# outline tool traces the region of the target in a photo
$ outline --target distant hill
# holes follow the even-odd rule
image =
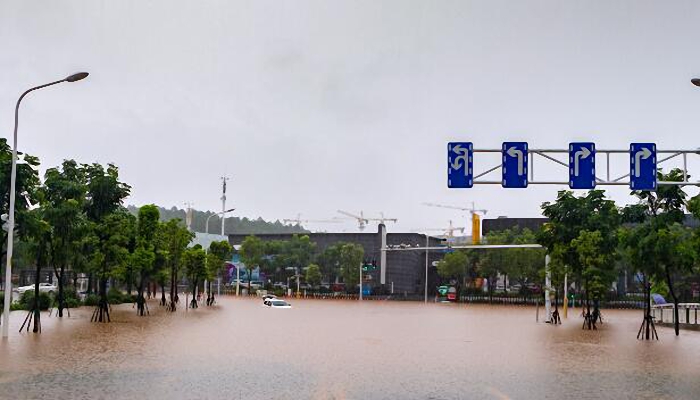
[[[230,234],[234,233],[239,234],[255,234],[278,233],[305,233],[310,232],[301,226],[297,225],[292,226],[283,224],[279,221],[270,222],[266,221],[261,218],[253,219],[234,217],[227,217],[225,225],[225,233]],[[205,227],[206,219],[216,213],[209,211],[200,211],[192,209],[192,229],[196,232],[205,232]],[[159,206],[160,216],[161,221],[166,221],[177,218],[185,221],[186,210],[174,207],[167,209]],[[221,220],[219,216],[212,216],[209,222],[209,233],[221,233]],[[138,213],[138,207],[129,204],[128,210],[135,215]]]

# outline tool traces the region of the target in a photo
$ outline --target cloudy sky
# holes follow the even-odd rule
[[[245,217],[328,219],[339,209],[400,219],[391,231],[443,226],[466,217],[463,212],[422,206],[423,201],[489,209],[488,216],[539,216],[541,202],[553,199],[560,186],[535,186],[519,190],[483,185],[469,190],[449,190],[446,184],[446,142],[454,140],[474,141],[476,148],[498,148],[504,140],[527,140],[532,148],[565,148],[570,141],[594,141],[598,148],[627,148],[632,141],[655,141],[660,149],[700,147],[700,89],[689,84],[691,77],[700,77],[700,1],[278,1],[33,1],[5,0],[0,7],[0,129],[7,138],[12,133],[14,102],[23,90],[83,70],[92,73],[86,81],[56,86],[30,95],[21,106],[20,149],[39,156],[46,168],[72,157],[81,162],[115,162],[121,169],[123,179],[134,187],[129,204],[155,203],[167,207],[192,202],[197,209],[220,210],[220,175],[230,175],[229,204]],[[536,177],[566,179],[566,168],[535,160]],[[480,172],[498,163],[498,159],[476,156],[475,169]],[[338,225],[309,224],[313,229],[352,230],[353,223]],[[620,202],[631,201],[626,188],[614,188],[609,193]],[[700,156],[690,160],[691,173],[700,177]],[[621,158],[612,175],[626,173],[626,161]]]

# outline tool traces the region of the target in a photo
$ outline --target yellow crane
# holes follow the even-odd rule
[[[447,205],[426,202],[422,205],[433,207],[444,208],[470,212],[472,221],[472,244],[479,244],[481,240],[481,218],[480,214],[485,215],[488,211],[484,209],[476,209],[473,201],[471,206],[473,207],[469,208]]]

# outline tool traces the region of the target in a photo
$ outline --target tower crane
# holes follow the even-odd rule
[[[359,216],[342,210],[337,210],[337,212],[341,214],[352,218],[357,220],[358,222],[358,227],[360,231],[363,231],[366,225],[369,221],[368,219],[364,218],[363,212],[361,210]]]
[[[360,215],[356,215],[342,210],[337,210],[337,212],[348,217],[358,220],[358,227],[360,231],[363,231],[367,224],[371,221],[376,221],[382,223],[380,224],[385,224],[385,222],[391,222],[396,223],[398,220],[395,218],[386,218],[382,212],[380,212],[380,218],[368,218],[364,217],[363,211],[360,211]]]
[[[319,219],[318,220],[314,219],[301,219],[301,214],[297,214],[297,217],[293,219],[283,219],[283,223],[288,223],[296,225],[300,225],[303,223],[338,223],[343,222],[338,218],[329,219],[325,220]]]
[[[470,212],[472,221],[472,240],[473,244],[479,244],[480,240],[481,232],[481,228],[480,213],[484,215],[487,213],[487,209],[476,209],[473,201],[471,208],[460,207],[448,205],[444,205],[433,203],[424,202],[423,205],[442,208],[452,209]]]
[[[449,227],[441,228],[428,228],[416,229],[413,231],[436,231],[443,232],[449,237],[454,237],[454,233],[455,231],[459,231],[463,233],[465,229],[465,227],[454,227],[452,222],[450,219],[449,223]]]

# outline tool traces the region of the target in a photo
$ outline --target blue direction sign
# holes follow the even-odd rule
[[[505,188],[525,188],[528,184],[528,146],[526,142],[504,142],[502,148],[502,186]]]
[[[448,142],[448,188],[469,188],[473,187],[473,144],[470,142]]]
[[[630,146],[630,188],[633,190],[656,190],[657,186],[656,147],[655,143],[632,143]]]
[[[587,143],[570,143],[569,148],[569,185],[571,189],[592,189],[596,186],[595,175],[595,143],[585,142]]]

